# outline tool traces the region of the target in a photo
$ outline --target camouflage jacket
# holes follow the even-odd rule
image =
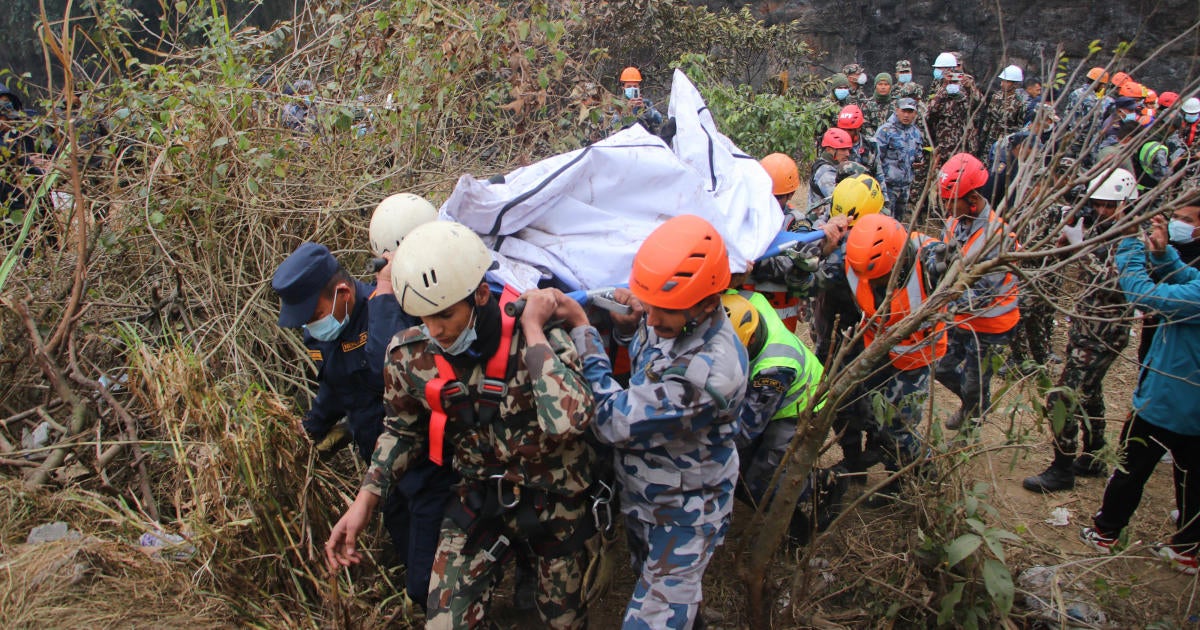
[[[787,249],[778,255],[756,261],[749,277],[750,282],[761,292],[783,291],[793,295],[804,297],[810,295],[814,280],[813,274],[819,266],[822,240]],[[788,231],[799,232],[808,232],[812,229],[792,229]],[[796,226],[800,221],[793,221],[791,225]]]
[[[959,152],[975,153],[977,149],[977,133],[972,114],[982,98],[973,81],[963,78],[961,93],[954,95],[947,94],[943,85],[930,102],[927,117],[927,122],[932,142],[936,150],[940,162]]]
[[[812,174],[809,181],[809,194],[808,199],[809,213],[822,204],[826,198],[831,196],[836,185],[837,166],[821,155],[813,164]]]
[[[499,418],[490,426],[465,426],[452,415],[446,423],[444,443],[452,455],[454,467],[465,480],[488,480],[494,475],[502,475],[510,482],[564,496],[578,495],[591,485],[595,454],[584,438],[593,416],[594,400],[580,371],[580,359],[566,332],[558,328],[546,331],[550,345],[526,346],[518,326],[511,343],[509,388],[499,407]],[[384,401],[388,411],[362,489],[384,495],[392,479],[398,478],[421,458],[429,457],[429,407],[425,393],[426,384],[439,375],[432,348],[422,328],[414,327],[397,334],[390,343],[384,374]],[[462,368],[454,367],[459,378],[474,395],[483,376],[483,368],[476,364],[467,375]]]
[[[890,187],[907,187],[912,183],[914,176],[913,164],[921,160],[922,156],[923,138],[920,130],[916,123],[907,126],[900,124],[893,113],[876,134],[874,139],[880,153],[880,164],[886,185]]]
[[[872,177],[876,179],[886,195],[886,184],[881,164],[879,158],[880,150],[873,138],[860,134],[859,139],[852,145],[849,159],[867,168]],[[837,178],[835,172],[835,187]]]
[[[1081,285],[1080,292],[1076,295],[1074,312],[1069,332],[1072,343],[1079,344],[1081,339],[1104,345],[1123,343],[1131,326],[1132,308],[1128,303],[1118,281],[1120,273],[1115,263],[1114,255],[1118,242],[1095,246],[1078,260],[1078,279]],[[1084,239],[1090,239],[1107,230],[1112,225],[1099,222],[1084,232]]]
[[[860,105],[864,118],[864,126],[859,132],[867,136],[874,135],[879,128],[887,121],[895,105],[894,96],[890,94],[882,99],[877,95],[867,99]]]
[[[737,415],[747,387],[748,361],[745,349],[736,338],[722,308],[717,308],[688,335],[672,339],[661,339],[643,322],[628,347],[632,366],[629,387],[623,388],[612,378],[612,368],[598,331],[590,326],[576,328],[570,333],[584,361],[584,372],[597,400],[596,418],[592,428],[600,442],[614,446],[614,464],[621,489],[621,507],[624,513],[647,523],[693,526],[723,522],[731,514],[734,488],[740,465],[734,442],[738,432]]]
[[[1021,90],[1015,89],[1007,93],[1001,90],[994,91],[988,99],[985,111],[984,122],[982,131],[983,147],[990,148],[994,142],[1020,129],[1024,124],[1026,108],[1026,94]]]

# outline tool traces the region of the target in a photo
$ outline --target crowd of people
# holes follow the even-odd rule
[[[701,625],[702,575],[729,530],[735,498],[755,506],[764,499],[806,412],[832,406],[841,462],[812,474],[788,531],[796,544],[828,524],[848,484],[865,484],[867,471],[880,464],[891,480],[866,506],[882,506],[923,480],[931,450],[921,417],[936,380],[961,403],[942,424],[966,440],[977,434],[992,410],[991,383],[996,365],[1053,364],[1051,325],[1055,298],[1070,297],[1075,305],[1058,383],[1045,400],[1056,454],[1047,470],[1022,482],[1032,492],[1073,489],[1076,476],[1106,476],[1105,374],[1128,345],[1135,307],[1147,315],[1138,386],[1118,443],[1126,464],[1111,473],[1100,509],[1080,537],[1098,550],[1113,551],[1164,451],[1174,458],[1178,532],[1156,550],[1181,571],[1197,572],[1200,452],[1193,448],[1200,432],[1200,188],[1193,187],[1200,99],[1168,91],[1155,92],[1126,74],[1093,67],[1072,90],[1056,90],[1010,64],[986,94],[952,51],[937,56],[928,88],[914,82],[912,64],[904,59],[869,82],[864,67],[850,63],[829,80],[834,116],[820,135],[805,197],[795,156],[777,152],[761,159],[779,207],[780,232],[820,232],[819,238],[734,270],[721,233],[704,219],[675,211],[639,246],[625,287],[612,290],[613,313],[586,307],[554,287],[518,293],[492,276],[492,254],[471,229],[440,219],[430,202],[409,193],[383,199],[371,222],[371,247],[382,259],[373,284],[355,280],[324,245],[304,242],[279,266],[272,280],[283,328],[302,328],[319,386],[302,428],[324,454],[350,443],[369,467],[355,500],[333,527],[324,551],[332,569],[360,563],[359,538],[378,509],[406,575],[406,591],[425,611],[429,627],[481,627],[508,560],[515,560],[516,601],[556,629],[586,626],[589,560],[618,523],[624,530],[637,580],[623,618],[627,628],[687,628]],[[1055,244],[1056,255],[1077,256],[1085,290],[1069,297],[1035,272],[1054,260],[988,265],[1038,238]],[[610,125],[640,124],[668,140],[672,124],[641,91],[642,75],[633,67],[624,69]],[[887,355],[849,395],[831,401],[815,397],[829,357],[846,362],[882,343]],[[1096,173],[1075,199],[1063,194],[1030,222],[1021,217],[1023,194],[1073,164]],[[1159,187],[1190,191],[1147,226],[1110,239],[1139,198]],[[309,129],[311,84],[298,83],[280,122],[299,131]],[[10,154],[22,102],[8,89],[0,90],[0,130]],[[944,276],[982,267],[949,301],[934,299]],[[803,321],[812,336],[812,349],[797,336]],[[11,206],[20,196],[5,187],[0,200]],[[1019,173],[1044,173],[1019,186]]]

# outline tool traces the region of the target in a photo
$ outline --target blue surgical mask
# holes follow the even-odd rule
[[[912,78],[912,73],[899,73],[898,76],[898,83],[907,83],[911,82]]]
[[[429,332],[428,328],[422,324],[421,329],[428,338],[430,344],[441,350],[445,354],[457,356],[467,351],[470,347],[477,339],[476,324],[477,314],[477,310],[473,308],[471,320],[467,326],[459,335],[457,339],[448,347],[442,347],[434,337]]]
[[[345,326],[348,321],[348,316],[344,319],[340,321],[333,315],[336,310],[338,295],[339,292],[335,291],[333,306],[329,314],[314,323],[306,324],[303,327],[308,334],[318,341],[328,342],[338,339]]]
[[[956,95],[960,93],[961,88],[960,84],[954,83],[950,83],[945,86],[945,90],[947,94],[952,95]]]
[[[1170,242],[1181,244],[1191,244],[1195,239],[1194,235],[1195,227],[1180,220],[1175,219],[1171,219],[1168,224],[1168,233]]]
[[[834,88],[834,94],[837,100],[844,100],[848,97],[850,93],[849,89],[845,88]]]
[[[1130,112],[1123,115],[1123,121],[1137,121],[1137,114]]]
[[[1200,120],[1200,113],[1194,114],[1189,114],[1185,113],[1183,117],[1186,122],[1190,123],[1194,123]]]
[[[639,88],[631,86],[624,88],[624,94],[627,99],[633,99],[639,97]]]
[[[944,72],[941,68],[934,68],[932,72],[934,79],[939,80],[943,78]]]

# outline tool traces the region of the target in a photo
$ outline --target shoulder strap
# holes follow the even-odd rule
[[[486,364],[484,376],[479,385],[479,422],[483,425],[490,425],[497,417],[500,405],[507,394],[511,346],[514,333],[516,318],[507,314],[505,306],[519,297],[519,293],[511,286],[505,285],[499,300],[501,323],[500,340],[497,348]]]

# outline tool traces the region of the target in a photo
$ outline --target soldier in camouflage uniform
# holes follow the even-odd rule
[[[1017,89],[1023,80],[1023,74],[1018,66],[1009,66],[999,75],[1000,89],[990,94],[985,107],[982,134],[983,143],[979,152],[988,157],[985,163],[990,164],[994,144],[999,140],[1020,129],[1025,124],[1026,98],[1024,91]]]
[[[1073,489],[1076,475],[1103,476],[1108,473],[1104,464],[1092,456],[1105,445],[1105,410],[1103,380],[1112,364],[1128,344],[1132,312],[1118,283],[1119,273],[1112,258],[1116,243],[1095,246],[1083,259],[1080,277],[1085,284],[1084,292],[1077,297],[1068,337],[1066,363],[1057,385],[1073,393],[1054,391],[1047,397],[1046,406],[1049,413],[1056,414],[1058,408],[1066,411],[1061,429],[1054,431],[1054,459],[1049,468],[1039,475],[1024,479],[1023,487],[1030,491],[1049,492]],[[1123,205],[1136,199],[1138,195],[1135,177],[1123,168],[1106,175],[1100,175],[1090,182],[1089,214],[1074,226],[1064,229],[1061,244],[1075,244],[1108,230],[1120,218]],[[1084,435],[1083,452],[1076,458],[1077,436],[1082,425]]]
[[[611,445],[634,570],[639,577],[624,617],[623,628],[690,628],[697,622],[702,596],[702,577],[716,547],[722,543],[730,521],[739,460],[735,444],[738,411],[747,385],[748,359],[721,306],[720,296],[731,280],[728,257],[721,235],[706,221],[693,215],[681,215],[668,220],[649,235],[634,258],[629,294],[621,290],[616,299],[635,305],[633,316],[613,315],[620,335],[628,335],[633,377],[625,389],[612,378],[612,367],[598,331],[589,325],[582,308],[563,297],[557,315],[565,320],[584,363],[584,372],[598,403],[593,431],[601,443]]]
[[[583,628],[587,621],[581,581],[586,567],[586,544],[595,530],[588,508],[595,457],[585,437],[595,408],[573,343],[563,329],[543,330],[542,323],[555,311],[555,295],[543,290],[527,294],[523,318],[505,334],[499,305],[483,278],[492,258],[479,237],[462,225],[438,221],[417,227],[400,244],[393,259],[404,262],[393,274],[394,290],[404,311],[420,317],[424,325],[401,332],[392,341],[385,370],[385,402],[389,410],[368,471],[357,498],[333,530],[325,551],[331,567],[347,566],[360,560],[354,543],[392,481],[426,456],[440,465],[450,444],[454,466],[463,480],[446,510],[427,606],[427,628],[476,628],[488,623],[488,605],[505,561],[519,548],[532,557],[540,583],[535,603],[545,625],[555,628]],[[489,362],[495,354],[505,377],[494,377]]]
[[[923,150],[924,142],[920,129],[916,124],[917,112],[917,105],[914,99],[905,97],[898,100],[896,109],[876,134],[874,140],[880,151],[879,158],[886,186],[886,191],[892,216],[903,224],[907,222],[907,205],[914,176],[914,169],[920,167],[924,155]]]
[[[846,76],[849,84],[850,94],[850,100],[849,104],[861,105],[869,96],[865,93],[865,88],[868,78],[863,67],[859,64],[855,63],[851,63],[843,66],[840,73]]]
[[[963,152],[974,154],[978,148],[977,130],[974,123],[973,115],[982,98],[971,76],[957,73],[947,73],[945,83],[940,86],[930,102],[927,117],[927,123],[935,153],[936,162],[940,163],[956,153]]]
[[[873,96],[864,100],[860,105],[864,118],[863,133],[869,136],[873,136],[891,114],[894,102],[892,80],[891,74],[886,73],[879,73],[875,78],[875,91]]]

